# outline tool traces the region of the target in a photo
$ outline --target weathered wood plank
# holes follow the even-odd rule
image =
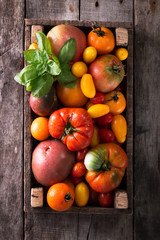
[[[102,0],[81,0],[80,3],[80,19],[86,20],[99,21],[121,22],[132,22],[133,18],[133,1],[131,0],[114,0],[110,1]]]
[[[20,71],[23,66],[23,59],[22,55],[23,49],[23,27],[24,5],[24,0],[14,1],[1,1],[1,29],[0,27],[1,35],[1,50],[0,67],[1,71],[0,92],[0,159],[0,239],[23,239],[23,87],[14,81],[14,77],[17,72]]]
[[[134,213],[135,239],[159,239],[160,233],[160,164],[160,121],[159,98],[160,80],[159,82],[160,70],[159,66],[160,60],[159,50],[160,28],[159,20],[160,6],[160,2],[155,0],[145,1],[141,1],[135,0],[135,50],[134,69],[135,75],[135,121],[135,146],[134,185],[135,183]]]
[[[26,3],[26,16],[27,18],[52,19],[61,19],[65,20],[70,19],[74,20],[79,19],[79,0],[62,0],[58,1],[48,0],[47,1],[39,0],[34,1],[32,0],[27,0]]]

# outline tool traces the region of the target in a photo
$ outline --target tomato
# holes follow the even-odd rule
[[[89,114],[92,118],[96,118],[106,115],[109,111],[109,107],[105,104],[97,104],[93,105],[87,110]]]
[[[42,141],[47,139],[50,135],[48,127],[48,118],[44,117],[39,117],[35,119],[34,119],[31,125],[31,133],[33,137],[37,140]]]
[[[87,65],[83,62],[81,61],[77,61],[79,62],[75,62],[72,66],[71,70],[73,75],[74,75],[78,78],[79,78],[83,76],[83,74],[87,73],[88,69]]]
[[[81,90],[80,85],[80,79],[77,79],[77,83],[75,87],[76,88],[68,88],[63,86],[59,83],[57,83],[56,89],[57,95],[59,99],[64,106],[71,107],[81,107],[85,105],[87,101],[87,97],[85,97]]]
[[[85,104],[87,105],[85,106],[87,110],[94,104],[89,101]]]
[[[104,94],[100,92],[97,92],[94,97],[90,99],[90,102],[94,104],[100,104],[104,102],[105,98]]]
[[[30,50],[31,49],[38,49],[38,44],[37,43],[33,43],[31,44],[30,45],[28,49]]]
[[[98,197],[99,193],[94,191],[90,186],[89,188],[89,199],[88,204],[92,206],[94,206],[98,204]]]
[[[128,159],[126,154],[122,148],[116,144],[112,143],[103,143],[105,144],[100,144],[93,148],[89,151],[88,152],[85,157],[84,163],[88,171],[85,176],[86,180],[90,186],[94,190],[98,192],[104,193],[112,191],[119,186],[124,175],[126,167],[127,167],[128,163]]]
[[[57,211],[65,211],[69,209],[72,205],[74,201],[74,192],[71,187],[64,183],[58,183],[53,185],[49,188],[49,189],[47,193],[47,202],[49,206],[53,209]]]
[[[72,173],[73,177],[82,177],[86,172],[86,168],[84,164],[85,163],[79,162],[75,163],[75,164],[72,169]]]
[[[64,183],[71,187],[74,192],[75,189],[74,185],[70,178],[66,178],[63,182]]]
[[[112,52],[115,47],[115,39],[114,35],[110,29],[103,27],[99,27],[97,28],[92,30],[88,35],[88,45],[96,48],[98,54],[101,55],[107,54],[111,52]]]
[[[99,91],[105,93],[109,92],[113,90],[121,83],[123,79],[125,74],[124,69],[124,67],[122,63],[116,56],[109,54],[107,55],[101,56],[95,59],[95,61],[90,64],[89,68],[89,72],[92,76],[93,77],[95,86],[97,91]]]
[[[88,148],[85,148],[76,152],[76,161],[80,162],[84,160],[85,156],[88,151]]]
[[[95,125],[94,126],[94,131],[91,141],[90,146],[92,147],[96,147],[94,146],[98,145],[100,140],[99,139],[98,127]]]
[[[109,113],[101,117],[97,118],[96,119],[96,123],[101,126],[104,126],[111,123],[113,119],[113,117],[111,113]]]
[[[73,177],[72,173],[71,175],[70,173],[70,177],[69,177],[72,183],[76,185],[77,184],[78,184],[83,181],[83,176],[79,177]]]
[[[68,149],[72,151],[78,151],[87,147],[88,147],[91,141],[94,130],[93,124],[91,118],[85,109],[81,108],[62,108],[52,113],[49,119],[49,131],[52,137],[54,138],[61,139],[62,142],[67,145]]]
[[[128,53],[127,49],[123,48],[119,48],[115,49],[115,52],[114,53],[116,56],[117,57],[122,61],[127,59],[128,55]]]
[[[111,126],[112,130],[115,135],[116,139],[118,143],[122,143],[125,142],[127,133],[127,123],[125,118],[121,115],[115,115],[113,118],[113,120],[111,124]]]
[[[110,192],[106,193],[99,193],[98,198],[99,204],[103,207],[108,207],[112,205],[113,204],[114,196],[113,192]]]
[[[84,95],[89,98],[93,98],[95,96],[96,92],[95,86],[93,80],[93,79],[91,74],[84,74],[81,79],[80,83],[81,89]]]
[[[111,130],[105,128],[99,129],[98,133],[101,141],[102,142],[106,143],[113,142],[115,140],[115,136],[113,132]]]
[[[82,182],[78,184],[77,185],[75,189],[75,202],[77,206],[82,207],[86,205],[89,199],[89,189],[86,183]]]
[[[88,64],[89,64],[94,61],[97,55],[97,51],[94,47],[90,46],[86,48],[83,53],[83,60]]]
[[[116,91],[112,91],[112,92],[105,94],[105,103],[109,106],[110,110],[110,113],[113,115],[119,114],[123,112],[125,110],[126,106],[126,100],[122,92]]]

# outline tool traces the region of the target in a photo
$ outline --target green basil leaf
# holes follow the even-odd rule
[[[14,80],[21,84],[26,86],[27,83],[38,77],[38,73],[35,66],[33,65],[29,65],[27,66],[20,71],[22,72],[17,73],[15,77],[14,76]]]
[[[76,40],[73,38],[72,38],[67,41],[65,43],[60,50],[59,55],[60,64],[61,63],[67,63],[71,61],[74,57],[76,53]]]
[[[53,76],[49,75],[51,74],[45,73],[44,74],[38,77],[33,81],[32,80],[28,86],[27,91],[28,89],[33,93],[31,94],[35,97],[44,97],[50,90],[54,81],[54,80]]]
[[[57,79],[61,85],[62,85],[69,88],[73,88],[75,87],[77,82],[77,78],[72,74],[70,70],[71,66],[67,64],[66,64],[62,67],[61,71],[62,70],[60,74],[58,75]]]
[[[60,68],[60,63],[58,58],[53,54],[49,54],[49,55]]]
[[[45,49],[48,54],[51,54],[52,53],[51,48],[51,46],[49,41],[45,34],[41,32],[36,32],[35,36],[36,34],[37,45],[38,43],[38,49],[41,50],[41,51]]]
[[[46,72],[46,67],[47,69],[46,64],[42,63],[40,63],[36,65],[36,69],[38,73],[39,76]]]
[[[47,66],[46,71],[49,73],[54,76],[59,75],[61,71],[60,67],[53,61],[52,60],[48,60],[47,62]]]
[[[41,51],[36,49],[30,49],[32,50],[27,50],[22,53],[24,53],[24,57],[26,61],[30,64],[36,64],[43,61],[41,54]]]

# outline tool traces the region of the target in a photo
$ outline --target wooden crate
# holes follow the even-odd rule
[[[127,139],[125,145],[125,150],[127,154],[128,158],[128,166],[124,177],[119,187],[115,192],[116,200],[113,207],[109,208],[87,206],[85,207],[78,207],[74,206],[64,213],[72,213],[95,214],[132,214],[133,206],[133,141],[133,32],[132,23],[101,22],[81,21],[42,20],[40,19],[25,19],[25,49],[27,49],[32,41],[31,38],[31,32],[34,25],[40,26],[46,34],[53,26],[60,24],[67,24],[76,26],[83,30],[87,34],[91,30],[91,26],[96,25],[107,27],[111,29],[117,36],[116,42],[117,46],[122,45],[123,47],[123,42],[128,51],[128,58],[126,62],[125,61],[126,73],[127,73],[123,81],[125,85],[126,96],[127,102],[127,107],[125,111],[125,115],[127,122],[128,130],[127,135]],[[34,142],[31,136],[30,131],[30,126],[33,118],[31,109],[29,105],[29,97],[30,93],[24,90],[24,212],[51,213],[56,213],[48,207],[45,198],[44,199],[44,205],[40,207],[31,207],[31,188],[42,187],[35,180],[32,173],[31,167],[31,163],[32,153],[34,146]],[[39,197],[43,197],[43,192],[36,189],[32,189],[32,193],[35,192],[37,196],[33,195],[32,197],[38,198]],[[121,38],[121,33],[124,29],[125,35],[125,39]],[[124,208],[119,201],[125,201]],[[128,36],[128,44],[125,42]],[[34,202],[35,206],[37,206],[37,202]],[[45,197],[45,187],[44,189],[44,195]]]

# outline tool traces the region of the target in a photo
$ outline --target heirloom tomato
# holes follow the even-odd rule
[[[91,118],[85,109],[81,108],[62,108],[52,113],[49,119],[49,131],[52,137],[56,138],[61,139],[62,142],[67,145],[68,149],[72,151],[78,151],[87,147],[88,147],[91,141],[94,130],[93,124]]]
[[[96,48],[98,54],[101,55],[107,54],[113,51],[113,50],[115,46],[115,39],[114,35],[110,29],[103,27],[99,27],[97,28],[92,30],[88,35],[88,45]]]
[[[110,112],[112,115],[116,115],[121,113],[125,110],[126,106],[126,100],[122,92],[116,91],[112,91],[112,92],[105,94],[105,103],[109,106],[110,110]]]
[[[112,130],[115,135],[116,139],[118,143],[121,143],[125,142],[127,133],[127,124],[126,120],[123,115],[118,114],[120,115],[115,115],[113,118],[113,120],[111,124],[111,126]]]
[[[97,118],[105,115],[108,113],[109,113],[109,107],[105,104],[97,104],[90,106],[87,111],[88,111],[89,115],[93,118]]]
[[[84,74],[81,79],[80,83],[81,89],[84,95],[88,98],[93,98],[95,96],[96,92],[95,86],[93,80],[93,79],[91,74]]]
[[[89,69],[89,73],[92,75],[97,92],[98,91],[105,93],[109,92],[113,90],[120,84],[123,79],[125,74],[124,69],[124,67],[122,63],[116,56],[109,54],[107,55],[101,56],[95,59],[95,61],[90,64]]]
[[[124,175],[125,171],[126,168],[128,164],[128,160],[127,156],[125,152],[121,147],[116,144],[112,143],[103,143],[105,144],[100,144],[93,148],[87,153],[85,158],[84,163],[88,171],[85,176],[86,180],[90,186],[94,190],[98,192],[104,193],[109,192],[113,190],[119,186]]]

